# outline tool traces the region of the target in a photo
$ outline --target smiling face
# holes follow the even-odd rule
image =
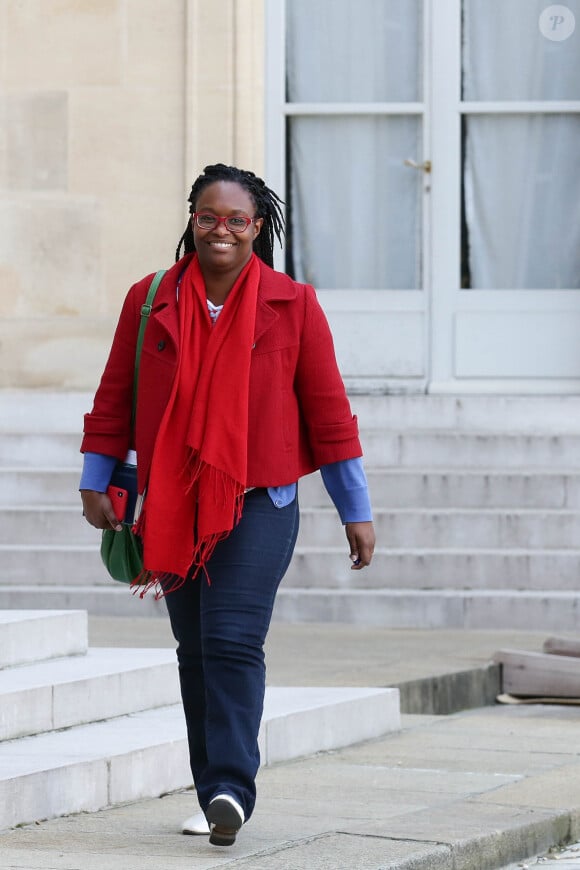
[[[200,229],[192,218],[194,241],[201,269],[205,277],[230,273],[235,280],[252,255],[254,239],[258,236],[263,224],[263,218],[256,218],[242,233],[232,233],[222,221],[214,228],[210,230]],[[255,214],[255,205],[249,193],[238,183],[227,181],[217,181],[207,186],[201,191],[195,204],[195,212],[200,213],[207,213],[220,217],[240,216],[254,218]]]

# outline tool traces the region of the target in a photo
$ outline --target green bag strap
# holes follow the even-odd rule
[[[139,372],[141,352],[148,318],[151,312],[153,303],[157,290],[166,270],[160,270],[155,274],[148,291],[145,303],[141,306],[141,313],[139,329],[136,346],[133,388],[132,423],[132,430],[134,430],[136,417],[137,399]]]

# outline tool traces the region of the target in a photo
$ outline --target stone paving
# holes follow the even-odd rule
[[[542,865],[551,845],[580,840],[580,708],[496,705],[445,715],[404,715],[402,731],[374,741],[262,769],[258,779],[259,798],[256,811],[230,851],[209,846],[205,838],[183,837],[179,822],[196,810],[195,793],[184,791],[107,810],[41,822],[0,834],[0,869],[7,870],[205,870],[229,866],[245,870],[475,870]],[[431,679],[455,673],[476,673],[487,667],[496,648],[510,645],[539,650],[544,636],[538,633],[391,631],[353,626],[279,626],[273,626],[268,649],[270,684],[380,686]],[[90,620],[91,645],[169,646],[173,643],[165,620]],[[579,863],[570,851],[548,857],[554,866],[578,868]],[[540,857],[522,861],[530,853]]]

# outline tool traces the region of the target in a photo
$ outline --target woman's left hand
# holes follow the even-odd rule
[[[359,570],[364,567],[369,565],[372,559],[375,545],[375,535],[373,523],[369,521],[363,522],[346,523],[345,528],[346,535],[350,546],[350,558],[353,563],[351,567],[352,570]]]

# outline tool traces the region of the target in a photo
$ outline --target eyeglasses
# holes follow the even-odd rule
[[[224,223],[227,229],[233,233],[241,233],[245,231],[251,223],[257,219],[241,215],[223,217],[219,217],[211,213],[194,213],[193,216],[198,227],[204,230],[214,230],[220,223]]]

